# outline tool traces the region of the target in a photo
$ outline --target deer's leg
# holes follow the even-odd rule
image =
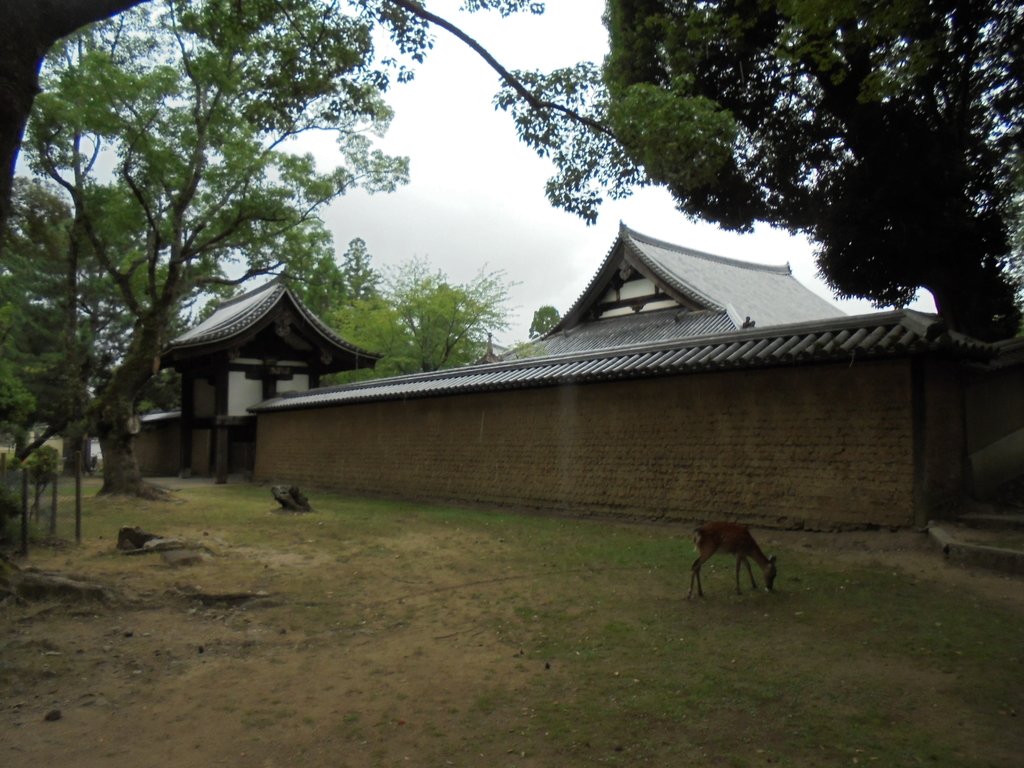
[[[752,570],[750,563],[748,558],[744,557],[743,559],[747,569],[751,584],[753,590],[756,591],[758,589]]]
[[[702,587],[700,577],[700,570],[705,558],[699,557],[693,564],[691,567],[691,583],[687,599],[692,599],[694,583],[696,581],[699,596],[703,597]]]

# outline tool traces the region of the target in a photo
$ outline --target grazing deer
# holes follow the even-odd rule
[[[775,556],[766,557],[752,536],[746,526],[734,523],[722,522],[711,522],[694,529],[694,541],[700,555],[691,567],[691,581],[688,599],[692,598],[694,582],[696,582],[699,597],[703,597],[700,576],[702,564],[718,551],[736,555],[736,592],[740,594],[740,566],[745,562],[753,589],[757,589],[749,559],[753,559],[761,568],[765,576],[767,590],[771,592],[777,573]]]

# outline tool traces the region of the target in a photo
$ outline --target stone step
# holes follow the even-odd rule
[[[970,543],[959,540],[952,529],[932,523],[928,527],[929,536],[939,545],[943,553],[948,559],[960,562],[966,565],[984,568],[1018,576],[1024,576],[1024,551],[1013,550],[1004,548]]]
[[[972,527],[1000,530],[1024,530],[1024,512],[978,512],[961,515],[957,519],[958,523]]]

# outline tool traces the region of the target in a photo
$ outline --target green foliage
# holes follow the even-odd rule
[[[515,88],[506,85],[495,98],[495,105],[512,115],[521,140],[543,157],[550,158],[558,172],[546,183],[546,193],[552,204],[579,215],[589,223],[595,223],[599,206],[606,197],[614,199],[626,197],[637,187],[648,183],[645,173],[627,154],[622,145],[607,129],[601,130],[598,123],[606,121],[609,104],[598,67],[590,63],[581,63],[573,67],[556,70],[548,74],[532,72],[514,72],[515,77],[541,100],[562,105],[569,113],[537,108],[523,98]]]
[[[149,379],[140,392],[136,401],[135,408],[136,412],[140,414],[169,411],[181,408],[181,375],[172,369],[167,368],[160,371]]]
[[[44,445],[38,448],[27,457],[21,464],[22,470],[28,472],[33,497],[32,510],[35,515],[39,513],[43,494],[48,485],[53,482],[61,466],[61,458],[59,452],[53,447]]]
[[[0,434],[21,434],[28,425],[28,421],[35,406],[35,401],[23,382],[16,368],[11,364],[9,353],[11,331],[16,311],[14,305],[6,303],[6,297],[0,308]],[[0,273],[0,290],[4,287],[8,280]]]
[[[560,314],[556,308],[548,304],[537,309],[533,316],[529,330],[529,339],[535,339],[540,338],[546,334],[557,325],[561,318]]]
[[[18,535],[15,520],[21,515],[21,507],[20,494],[16,493],[14,489],[9,487],[4,483],[0,483],[0,546],[16,541]],[[0,556],[0,573],[5,565]]]
[[[372,257],[367,249],[365,241],[360,238],[355,238],[350,242],[347,250],[343,257],[341,272],[344,280],[342,296],[347,303],[369,300],[378,295],[381,277],[371,265]]]
[[[371,264],[372,259],[362,238],[355,238],[350,242],[339,266],[333,255],[325,253],[318,258],[312,269],[300,276],[289,276],[289,286],[315,315],[324,318],[332,311],[359,301],[367,301],[377,296],[380,277]]]
[[[470,12],[485,10],[495,10],[503,16],[507,16],[517,12],[527,11],[533,14],[543,14],[545,7],[545,3],[534,0],[464,0],[463,7]]]
[[[515,73],[536,100],[509,86],[497,97],[498,105],[513,112],[521,139],[558,168],[547,189],[552,202],[592,222],[604,196],[623,196],[639,184],[666,184],[683,214],[746,232],[759,220],[810,236],[817,244],[821,273],[840,297],[864,297],[880,305],[906,305],[922,287],[930,290],[949,325],[986,339],[1012,335],[1022,319],[1018,299],[1021,253],[1011,246],[1017,169],[1024,135],[1024,78],[1019,41],[1024,38],[1024,16],[1012,2],[823,2],[811,0],[701,2],[697,0],[611,0],[606,16],[612,47],[601,72],[587,64],[549,74]]]
[[[612,49],[604,70],[610,96],[609,123],[631,157],[672,191],[683,213],[746,230],[758,219],[810,234],[818,242],[821,273],[840,295],[866,297],[880,304],[906,304],[920,287],[929,288],[949,323],[987,339],[1007,335],[1021,321],[1009,268],[1007,205],[1013,158],[1021,149],[1024,100],[1019,41],[1024,37],[1024,18],[1016,4],[995,0],[986,3],[858,2],[825,3],[809,0],[664,3],[657,0],[614,0],[608,7]]]
[[[1,541],[4,527],[4,522],[19,515],[21,510],[19,498],[16,493],[5,484],[0,483],[0,539]]]
[[[74,221],[71,243],[95,259],[127,325],[108,377],[97,386],[92,409],[111,478],[134,475],[115,468],[131,462],[118,455],[130,449],[124,426],[154,369],[160,349],[175,330],[183,305],[254,277],[287,270],[296,276],[314,271],[331,256],[331,240],[317,214],[323,206],[349,190],[390,191],[407,178],[407,162],[373,149],[372,138],[384,130],[391,115],[380,94],[381,72],[374,68],[371,26],[363,16],[343,13],[343,3],[299,0],[241,4],[219,0],[196,2],[165,1],[149,4],[58,45],[43,70],[44,93],[39,96],[28,133],[28,159],[34,171],[60,185],[70,202]],[[321,170],[310,156],[286,152],[287,141],[310,130],[333,132],[338,142],[337,166]],[[114,163],[113,174],[99,173],[100,159]]]
[[[55,474],[59,471],[61,462],[59,452],[51,446],[43,446],[31,454],[22,464],[23,469],[29,472],[31,482],[37,485],[46,483]]]
[[[6,359],[0,358],[0,434],[20,435],[28,424],[36,402],[14,368]]]
[[[330,321],[343,337],[364,348],[384,355],[374,371],[379,376],[437,370],[473,363],[483,354],[489,334],[508,328],[508,307],[510,285],[503,271],[481,272],[467,284],[452,284],[441,270],[432,270],[425,261],[414,259],[388,271],[383,280],[379,296],[358,300],[349,306],[340,308],[330,316]]]
[[[129,322],[117,306],[115,289],[105,280],[58,187],[36,179],[17,178],[14,183],[10,218],[4,236],[4,273],[0,278],[0,292],[11,320],[3,356],[19,369],[22,381],[36,402],[23,424],[40,423],[62,429],[69,423],[80,424],[90,389],[100,387],[112,362],[121,354]]]

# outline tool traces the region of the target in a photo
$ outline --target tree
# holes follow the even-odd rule
[[[534,314],[529,331],[529,336],[530,340],[540,338],[546,334],[557,325],[561,318],[560,314],[555,307],[548,305],[544,305],[537,309]]]
[[[1010,0],[846,2],[725,0],[721,1],[611,0],[608,15],[612,49],[603,69],[608,99],[590,98],[596,119],[605,121],[631,160],[670,189],[683,213],[743,231],[764,220],[816,240],[821,273],[839,295],[865,297],[881,305],[908,303],[920,286],[929,289],[948,325],[986,339],[1009,336],[1020,322],[1008,240],[1013,166],[1021,152],[1024,97],[1022,49],[1024,10]],[[584,146],[565,160],[556,187],[571,205],[586,204],[584,180],[630,172],[610,166]],[[522,136],[539,145],[553,132],[532,111],[519,115]],[[547,79],[544,87],[558,88],[558,79]]]
[[[15,179],[11,218],[3,238],[6,242],[6,257],[0,270],[0,299],[11,320],[4,357],[19,369],[21,380],[34,397],[37,406],[24,416],[23,428],[36,424],[46,425],[30,443],[21,440],[26,430],[13,429],[18,441],[17,456],[24,459],[56,433],[72,440],[83,435],[85,406],[89,389],[96,387],[106,362],[114,358],[125,329],[122,313],[113,306],[113,292],[101,281],[97,264],[74,238],[75,223],[66,202],[54,188],[38,180]]]
[[[17,437],[22,434],[31,414],[35,407],[35,400],[11,363],[8,353],[10,337],[9,331],[12,324],[13,307],[9,305],[0,307],[0,437],[10,435]]]
[[[34,518],[38,523],[42,496],[47,487],[54,479],[61,467],[61,460],[58,451],[50,446],[43,446],[22,463],[22,469],[29,471],[29,480],[32,487],[32,499],[31,512]],[[51,517],[51,532],[54,532],[55,520]]]
[[[388,191],[406,178],[406,162],[373,150],[367,131],[381,133],[391,116],[379,95],[368,26],[356,18],[325,12],[317,0],[286,0],[247,6],[244,14],[235,3],[166,1],[130,14],[60,47],[44,75],[45,92],[38,97],[28,139],[32,168],[60,185],[70,199],[77,229],[115,290],[131,329],[108,380],[97,391],[91,410],[104,453],[104,492],[145,493],[132,452],[128,423],[144,387],[158,368],[160,350],[172,332],[181,307],[198,295],[287,268],[301,274],[330,247],[316,212],[329,201],[358,185],[370,191]],[[286,153],[281,147],[286,140],[313,128],[337,133],[340,166],[319,173],[311,157]],[[95,170],[104,157],[116,158],[114,173],[106,178]]]
[[[510,286],[503,271],[481,272],[469,283],[453,285],[441,270],[432,270],[424,260],[414,259],[388,271],[383,281],[380,296],[360,300],[331,314],[330,320],[344,337],[365,348],[383,354],[373,373],[377,376],[434,371],[476,362],[485,351],[489,334],[508,328],[508,305]]]
[[[0,230],[4,225],[8,214],[14,169],[25,126],[39,88],[39,74],[45,55],[56,42],[86,25],[109,17],[137,4],[142,0],[0,0]]]
[[[324,252],[307,274],[299,277],[291,276],[289,282],[292,289],[309,309],[320,318],[325,318],[330,312],[377,296],[380,277],[370,264],[371,257],[362,238],[354,238],[350,243],[339,267],[332,252]]]
[[[347,251],[344,255],[341,269],[343,280],[343,291],[342,298],[347,303],[369,300],[379,295],[379,289],[381,278],[379,274],[371,265],[372,258],[367,248],[365,241],[360,238],[354,238],[349,244]]]

